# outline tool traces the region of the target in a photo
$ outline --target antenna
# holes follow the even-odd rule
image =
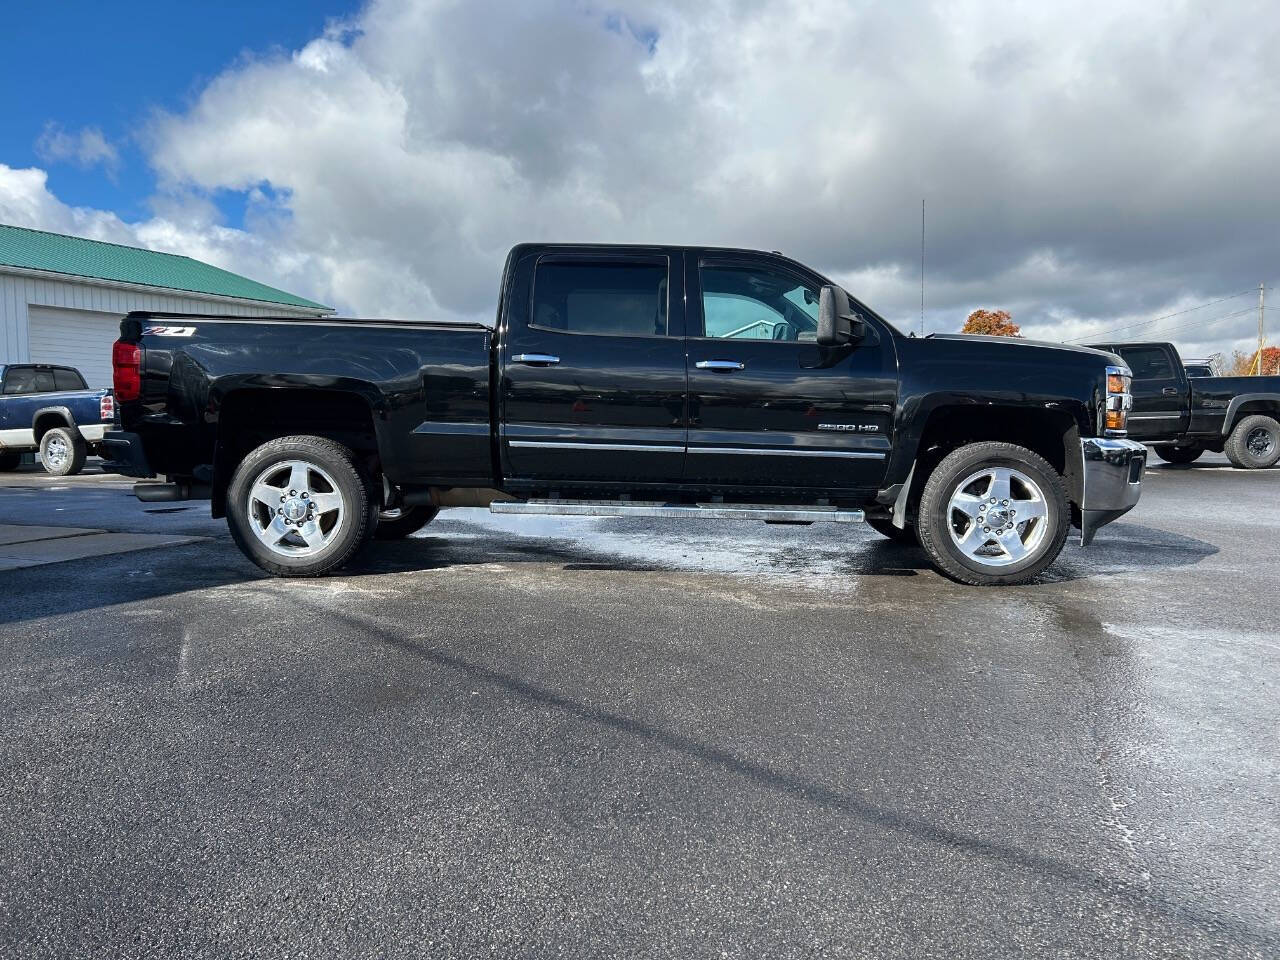
[[[921,206],[921,266],[920,273],[921,287],[920,310],[920,333],[923,338],[925,334],[924,312],[925,308],[925,201],[922,197]]]

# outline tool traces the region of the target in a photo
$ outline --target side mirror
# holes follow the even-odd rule
[[[818,345],[832,347],[856,342],[866,337],[866,323],[851,310],[848,297],[843,289],[835,285],[824,285],[820,291],[818,325],[815,339]]]

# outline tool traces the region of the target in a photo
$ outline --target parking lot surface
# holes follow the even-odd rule
[[[1023,588],[974,589],[939,578],[920,553],[857,527],[498,517],[474,510],[448,512],[414,540],[373,546],[343,575],[310,582],[270,580],[242,558],[205,504],[138,504],[120,477],[53,479],[31,471],[0,476],[0,524],[61,526],[189,541],[0,571],[0,944],[6,956],[479,956],[1274,957],[1280,954],[1280,656],[1276,603],[1280,555],[1280,470],[1245,473],[1212,456],[1195,468],[1153,467],[1140,506],[1084,550],[1070,544],[1048,578]]]

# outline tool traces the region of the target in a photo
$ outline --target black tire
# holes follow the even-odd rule
[[[0,453],[0,472],[9,472],[17,469],[21,463],[22,455],[20,452],[9,452],[5,453]]]
[[[40,444],[41,463],[46,472],[55,476],[68,476],[77,474],[83,469],[87,454],[87,445],[76,427],[55,427],[47,431],[42,437]]]
[[[226,512],[229,530],[238,547],[259,567],[275,576],[312,577],[324,575],[345,565],[369,539],[377,522],[377,510],[367,479],[361,474],[349,449],[331,440],[314,436],[291,436],[268,442],[251,451],[234,471],[227,492]],[[294,522],[282,516],[278,522],[264,502],[250,497],[255,483],[286,475],[290,461],[306,465],[307,485],[294,498],[286,488],[291,477],[285,476],[277,515],[288,507],[302,509],[322,496],[336,494],[341,500],[338,514],[320,512],[314,523],[322,542],[313,547],[303,543],[303,531],[314,533],[311,521],[296,520],[296,532],[287,529]],[[273,549],[255,531],[260,528],[271,529],[277,523],[286,523],[284,535]]]
[[[1181,445],[1163,444],[1152,447],[1156,456],[1167,463],[1176,464],[1189,464],[1197,460],[1205,452],[1205,448],[1197,444]]]
[[[1070,508],[1062,478],[1046,460],[1026,448],[1003,442],[982,442],[966,445],[948,454],[928,476],[918,508],[916,527],[920,543],[936,567],[948,577],[966,584],[981,586],[1022,584],[1031,581],[1057,559],[1070,528]],[[958,516],[951,508],[952,496],[969,491],[972,501],[982,503],[981,510],[989,510],[982,495],[967,489],[983,481],[966,482],[984,471],[1002,468],[1014,469],[1036,485],[1041,500],[1024,498],[1032,502],[1042,502],[1044,517],[1022,522],[1003,509],[1019,500],[997,501],[993,508],[1020,544],[1032,543],[1027,555],[1017,560],[1006,559],[1013,553],[995,546],[979,548],[990,555],[976,558],[963,552],[953,536]],[[1015,477],[1023,493],[1031,492]],[[986,526],[975,530],[980,536]]]
[[[918,546],[919,542],[914,526],[910,524],[901,529],[893,525],[892,520],[887,518],[867,518],[865,522],[872,529],[894,542],[910,546]]]
[[[377,527],[374,532],[374,538],[381,541],[401,540],[432,522],[440,511],[437,507],[425,505],[417,505],[404,508],[378,511]]]
[[[1256,414],[1243,417],[1231,431],[1224,447],[1224,453],[1235,467],[1245,469],[1263,469],[1275,465],[1280,458],[1280,424],[1270,416]]]

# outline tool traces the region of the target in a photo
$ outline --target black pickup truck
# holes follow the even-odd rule
[[[1175,345],[1167,342],[1096,344],[1096,348],[1120,355],[1133,372],[1133,407],[1129,420],[1129,436],[1152,446],[1159,457],[1167,462],[1183,464],[1197,460],[1206,450],[1225,454],[1235,467],[1250,469],[1272,467],[1280,458],[1280,376],[1189,376]]]
[[[507,258],[495,324],[253,319],[136,313],[124,318],[113,355],[120,426],[105,439],[118,472],[138,477],[167,476],[168,483],[135,486],[144,501],[208,496],[245,554],[272,574],[310,576],[337,569],[370,537],[405,537],[449,506],[487,506],[497,513],[752,519],[786,523],[865,521],[888,538],[919,543],[943,573],[970,584],[1024,583],[1054,562],[1073,523],[1087,544],[1097,529],[1131,509],[1139,497],[1146,448],[1125,438],[1130,373],[1117,357],[1085,348],[969,336],[908,337],[815,271],[776,253],[693,247],[520,245]]]

